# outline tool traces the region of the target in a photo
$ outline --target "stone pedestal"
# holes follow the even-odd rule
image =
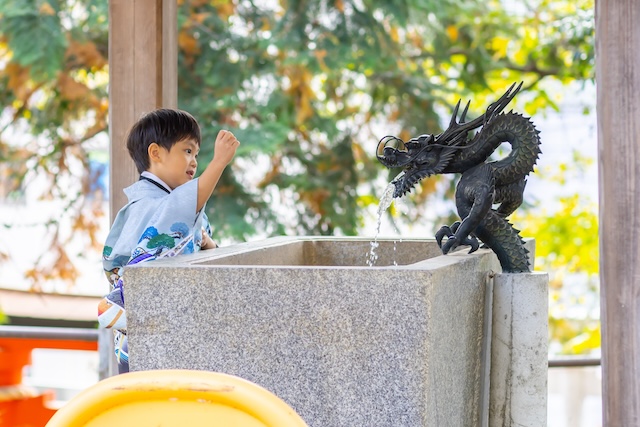
[[[490,396],[489,427],[517,426],[522,427],[543,427],[547,425],[547,380],[548,358],[548,275],[544,273],[531,273],[527,274],[497,274],[493,281],[493,295],[492,318]]]

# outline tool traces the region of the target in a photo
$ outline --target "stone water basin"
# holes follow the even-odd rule
[[[486,249],[469,255],[461,251],[443,257],[434,240],[406,239],[401,240],[378,239],[376,266],[367,266],[372,239],[349,237],[278,237],[135,266],[125,273],[129,345],[132,370],[165,369],[200,369],[236,375],[267,388],[291,405],[310,426],[455,426],[478,425],[486,404],[484,395],[486,327],[485,323],[487,275],[501,268],[494,254]]]

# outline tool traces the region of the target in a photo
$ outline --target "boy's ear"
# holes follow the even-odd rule
[[[154,142],[149,145],[147,152],[148,150],[148,155],[150,162],[159,162],[161,159],[160,155],[161,147],[156,143]]]

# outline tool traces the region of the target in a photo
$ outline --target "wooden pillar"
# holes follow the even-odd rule
[[[109,0],[109,127],[111,142],[111,172],[110,177],[111,199],[111,220],[127,200],[121,190],[136,180],[138,173],[126,150],[125,142],[128,131],[135,121],[145,113],[157,108],[164,107],[175,108],[177,104],[177,29],[176,0]]]
[[[603,426],[640,426],[640,25],[640,2],[636,0],[596,0],[596,60],[599,173],[601,306],[603,381]]]
[[[126,135],[133,123],[145,113],[160,107],[176,108],[177,104],[177,0],[109,0],[109,122],[110,144],[110,217],[112,223],[119,209],[126,204],[126,197],[121,190],[137,180],[138,173],[126,149]],[[105,367],[106,361],[113,361],[112,348],[106,349],[107,345],[101,345],[101,377],[113,375],[113,362],[109,362],[110,368]],[[102,343],[112,342],[110,331],[103,331]]]

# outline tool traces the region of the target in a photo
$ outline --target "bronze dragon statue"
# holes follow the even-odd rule
[[[395,185],[393,197],[402,197],[424,178],[437,174],[460,173],[461,177],[457,185],[455,195],[456,207],[461,220],[450,226],[443,226],[436,234],[436,240],[445,255],[460,245],[471,245],[470,254],[479,248],[478,239],[495,252],[504,272],[530,272],[528,252],[518,231],[505,219],[522,204],[527,175],[532,171],[540,152],[539,132],[528,118],[513,112],[501,113],[522,87],[522,82],[516,88],[514,83],[497,101],[491,104],[483,115],[466,123],[465,118],[470,102],[466,106],[458,122],[457,118],[460,102],[456,105],[448,128],[438,135],[421,135],[406,142],[392,136],[385,137],[378,143],[377,158],[387,168],[402,168],[403,172],[391,182]],[[487,161],[491,155],[504,142],[510,143],[511,151],[505,158],[495,161]],[[468,132],[481,128],[472,138]],[[444,237],[448,238],[443,246]]]

